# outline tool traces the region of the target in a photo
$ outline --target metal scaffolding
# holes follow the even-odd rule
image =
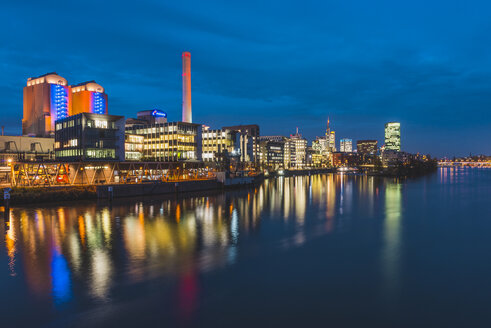
[[[13,187],[41,187],[75,185],[120,184],[166,181],[199,180],[216,178],[216,173],[214,170],[204,166],[203,162],[76,162],[72,163],[56,162],[11,162],[10,182]]]

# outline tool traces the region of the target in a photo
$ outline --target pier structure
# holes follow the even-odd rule
[[[27,161],[9,163],[10,171],[5,172],[2,183],[15,187],[40,187],[113,184],[132,184],[150,182],[159,182],[216,179],[216,174],[214,170],[206,166],[201,162],[102,162],[98,161],[92,162],[42,162]]]

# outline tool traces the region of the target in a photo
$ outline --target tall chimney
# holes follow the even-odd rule
[[[182,121],[185,122],[192,123],[192,117],[191,94],[191,56],[190,52],[183,52],[182,56],[183,74],[182,72],[183,82],[183,90],[182,111]]]

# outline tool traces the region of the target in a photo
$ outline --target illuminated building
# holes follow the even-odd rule
[[[202,144],[202,126],[198,124],[179,122],[156,123],[152,124],[135,124],[133,119],[126,127],[126,134],[139,135],[144,137],[143,144],[143,153],[142,160],[149,161],[161,161],[168,162],[201,160]]]
[[[23,108],[22,131],[23,135],[42,137],[48,137],[53,135],[54,131],[54,124],[56,120],[65,118],[70,115],[70,103],[71,97],[70,90],[67,84],[67,80],[55,73],[48,73],[35,78],[28,78],[27,83],[23,90]]]
[[[236,145],[238,146],[239,141],[237,140],[238,132],[225,129],[209,129],[209,127],[203,127],[202,136],[202,160],[206,162],[221,162],[231,155],[234,156],[240,153],[240,148],[236,149]]]
[[[330,131],[329,136],[329,151],[332,152],[336,152],[335,141],[335,131]]]
[[[349,139],[345,138],[340,140],[340,152],[352,152],[352,139]]]
[[[385,150],[401,151],[401,138],[400,123],[396,122],[390,122],[385,124]]]
[[[280,168],[284,168],[285,144],[286,144],[283,140],[279,141],[265,140],[260,140],[260,161],[263,166],[276,170]]]
[[[70,115],[75,115],[81,113],[108,114],[108,99],[107,95],[104,91],[103,87],[94,81],[90,81],[70,86],[71,91],[72,95],[72,101]]]
[[[161,110],[157,109],[153,109],[151,110],[147,110],[138,112],[137,115],[137,119],[147,121],[148,124],[154,124],[167,123],[167,113]]]
[[[308,164],[315,168],[326,167],[326,161],[324,156],[322,155],[317,151],[313,149],[311,149],[309,156],[310,163]]]
[[[306,164],[306,159],[307,140],[299,133],[297,128],[296,134],[290,136],[289,145],[290,143],[290,168],[300,169],[304,168]]]
[[[336,151],[335,140],[335,131],[332,131],[330,127],[330,121],[328,117],[327,124],[325,139],[327,142],[328,152],[331,153]]]
[[[52,159],[54,156],[54,138],[33,137],[19,136],[0,136],[0,163],[7,163],[9,159],[10,161],[29,160],[43,160]]]
[[[277,145],[281,144],[283,151],[282,158],[283,156],[283,163],[281,163],[280,167],[286,168],[290,167],[290,139],[286,137],[282,136],[259,136],[260,146],[260,160],[261,164],[266,165],[270,165],[268,162],[268,147],[264,147],[269,141],[273,145]],[[272,164],[273,167],[279,164],[275,160]],[[280,155],[274,155],[274,157],[278,157]]]
[[[239,132],[239,136],[238,138],[240,151],[241,151],[240,158],[240,163],[249,163],[253,166],[257,167],[259,164],[260,155],[259,138],[259,126],[254,124],[250,125],[243,125],[223,127],[223,129]]]
[[[191,94],[191,54],[188,52],[182,52],[182,77],[183,87],[182,91],[183,93],[182,98],[183,96],[182,103],[182,121],[188,123],[192,123],[192,117]]]
[[[57,160],[66,161],[76,161],[111,160],[124,161],[125,157],[124,150],[125,152],[124,144],[125,140],[124,131],[124,117],[120,116],[86,113],[81,113],[76,115],[72,116],[56,121],[55,132],[55,156]]]
[[[377,153],[377,144],[378,144],[377,140],[358,140],[357,143],[357,151],[359,154],[368,155],[373,155]]]
[[[137,113],[137,118],[128,118],[125,125],[127,129],[128,128],[133,126],[144,125],[151,125],[163,123],[167,123],[167,113],[161,110],[157,109],[153,109],[151,110],[147,110],[141,111]]]
[[[125,134],[125,160],[130,161],[139,161],[142,159],[143,153],[144,141],[144,137],[140,135]]]
[[[336,167],[343,166],[355,166],[361,164],[361,157],[359,154],[351,152],[334,152],[332,155],[332,165]]]

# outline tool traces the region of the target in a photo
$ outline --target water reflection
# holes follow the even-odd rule
[[[395,182],[393,183],[388,183],[385,189],[385,209],[384,232],[384,236],[385,242],[383,256],[383,264],[385,268],[385,277],[386,287],[389,297],[394,297],[399,284],[400,274],[400,267],[399,263],[401,243],[401,226],[402,212],[401,193],[402,191],[401,184]]]
[[[177,278],[179,311],[185,316],[195,309],[200,289],[198,279],[200,274],[234,264],[244,256],[260,252],[263,247],[272,247],[281,250],[299,246],[316,237],[348,229],[355,214],[361,217],[372,215],[375,210],[375,201],[384,185],[377,178],[362,176],[317,175],[309,177],[280,178],[266,181],[255,189],[212,195],[181,198],[152,198],[139,201],[117,200],[111,205],[90,203],[58,207],[13,209],[9,224],[10,228],[4,232],[4,245],[9,259],[8,264],[11,275],[21,274],[30,293],[44,299],[50,299],[56,305],[64,304],[76,298],[97,302],[110,302],[115,296],[114,290],[122,285],[131,285],[166,276]],[[388,184],[385,193],[386,214],[385,231],[387,275],[396,277],[401,215],[401,188],[399,184]]]

